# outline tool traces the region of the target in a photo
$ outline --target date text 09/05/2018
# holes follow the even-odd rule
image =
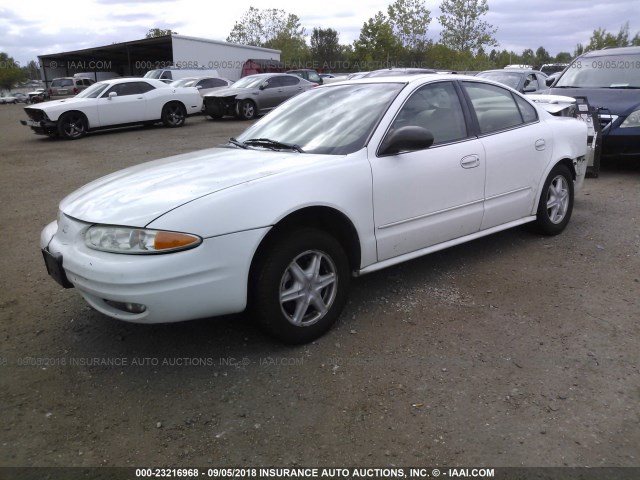
[[[136,477],[163,478],[172,478],[176,477],[189,478],[196,478],[200,477],[207,478],[275,478],[279,479],[294,478],[426,478],[437,478],[441,476],[452,477],[464,477],[491,478],[495,476],[494,468],[456,468],[446,469],[442,471],[436,468],[407,468],[401,467],[399,468],[205,468],[201,469],[195,468],[136,468]]]

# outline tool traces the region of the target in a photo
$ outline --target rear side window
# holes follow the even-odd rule
[[[537,121],[538,119],[537,113],[534,107],[526,101],[520,97],[516,95],[515,99],[523,119],[524,123],[531,123]]]
[[[210,88],[214,88],[218,87],[227,86],[227,82],[221,79],[211,78],[207,78],[209,79],[204,79],[199,82],[197,85],[207,89]]]
[[[294,86],[299,84],[300,82],[299,78],[292,76],[283,76],[285,77],[280,77],[281,82],[283,86]]]
[[[462,82],[470,98],[477,117],[481,134],[487,134],[519,126],[524,123],[520,110],[510,91],[494,85],[482,84],[474,82]]]

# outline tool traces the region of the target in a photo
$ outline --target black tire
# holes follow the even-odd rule
[[[250,120],[254,119],[257,115],[257,108],[254,102],[250,100],[246,99],[237,103],[236,108],[236,113],[239,118],[245,120]]]
[[[209,101],[205,107],[205,114],[209,116],[213,119],[221,119],[224,115],[224,102],[220,99],[215,99]]]
[[[81,112],[65,112],[58,120],[57,128],[59,137],[68,140],[74,140],[82,137],[87,134],[88,124],[86,117]]]
[[[186,118],[186,110],[184,106],[179,102],[170,102],[163,107],[161,115],[161,119],[164,125],[169,128],[174,128],[181,127],[185,124]]]
[[[323,231],[313,228],[301,228],[285,232],[269,243],[253,272],[250,288],[250,311],[262,327],[270,334],[281,341],[291,344],[307,343],[319,337],[327,331],[339,317],[347,298],[350,279],[350,269],[348,259],[342,246],[334,237]]]
[[[562,232],[569,222],[572,212],[574,200],[574,189],[573,178],[571,173],[567,166],[558,163],[550,172],[544,184],[539,202],[535,224],[537,231],[545,235],[556,235]]]

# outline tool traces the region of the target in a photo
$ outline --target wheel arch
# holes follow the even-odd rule
[[[566,157],[561,159],[554,163],[550,163],[541,178],[542,180],[539,184],[537,190],[535,200],[532,211],[532,215],[537,211],[538,207],[541,197],[545,182],[551,171],[558,165],[563,165],[567,167],[569,171],[574,182],[577,177],[577,173],[575,167],[571,158]]]
[[[60,113],[55,121],[59,122],[62,117],[68,114],[79,114],[83,117],[85,121],[87,126],[87,130],[91,129],[91,124],[89,119],[86,113],[80,110],[72,109],[73,110],[68,110],[61,113]]]
[[[260,243],[253,257],[250,267],[249,282],[249,289],[257,269],[268,250],[276,243],[278,237],[293,229],[307,227],[317,228],[334,236],[344,249],[352,271],[359,267],[361,259],[361,248],[359,235],[353,223],[345,214],[331,207],[325,206],[312,206],[299,209],[285,216],[274,225]]]
[[[163,104],[161,111],[161,112],[164,111],[164,108],[169,105],[173,103],[177,103],[181,105],[185,111],[185,115],[187,111],[188,111],[186,105],[181,100],[175,99],[171,99]]]

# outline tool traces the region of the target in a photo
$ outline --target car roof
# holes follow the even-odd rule
[[[497,72],[504,73],[540,73],[544,75],[546,75],[544,73],[538,70],[529,69],[511,68],[504,68],[506,69],[501,69],[485,70],[478,73],[482,73]]]
[[[640,46],[631,46],[629,47],[623,47],[607,48],[600,50],[590,51],[585,53],[580,57],[594,57],[608,55],[615,55],[636,54],[640,54]]]
[[[421,83],[425,80],[452,80],[461,79],[468,80],[485,81],[485,79],[480,80],[476,77],[468,75],[455,74],[424,73],[426,74],[402,74],[377,77],[367,77],[329,83],[329,85],[352,84],[383,83],[404,83],[408,84],[415,83]]]
[[[163,86],[168,87],[168,84],[160,80],[148,78],[138,77],[123,77],[125,78],[120,78],[106,79],[96,83],[111,85],[117,84],[137,81],[141,81],[149,83],[154,86],[158,87]]]
[[[275,76],[283,75],[287,75],[286,73],[276,72],[273,72],[269,73],[261,73],[249,75],[241,78],[254,77],[260,77],[267,78]]]
[[[228,80],[222,77],[218,77],[211,75],[206,75],[204,76],[197,76],[187,77],[179,79],[174,80],[174,82],[177,81],[181,81],[183,82],[197,80],[208,79],[212,78],[213,79],[217,79]]]

